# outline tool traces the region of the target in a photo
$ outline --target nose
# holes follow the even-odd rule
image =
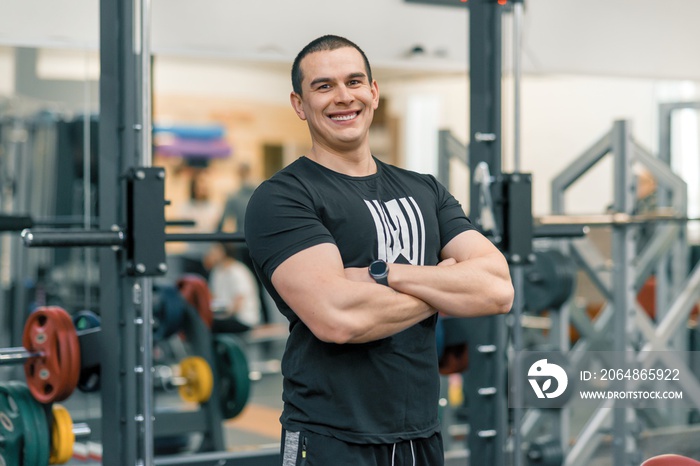
[[[351,102],[355,99],[346,85],[341,85],[336,87],[337,91],[335,96],[336,100],[336,103],[344,103],[346,104]]]

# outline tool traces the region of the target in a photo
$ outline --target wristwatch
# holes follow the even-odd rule
[[[374,260],[368,268],[369,274],[377,283],[387,286],[389,286],[388,280],[389,266],[387,262],[382,260]]]

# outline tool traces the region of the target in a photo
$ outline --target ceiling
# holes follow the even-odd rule
[[[152,0],[152,48],[155,53],[185,56],[217,57],[269,66],[287,66],[297,51],[313,38],[328,33],[344,35],[363,47],[376,68],[406,72],[431,72],[446,73],[465,72],[467,65],[467,9],[409,3],[402,0],[355,0],[351,2],[304,0],[233,1],[227,0]],[[700,28],[696,25],[700,14],[700,0],[525,0],[523,59],[524,72],[531,74],[578,74],[625,76],[646,78],[700,80]],[[0,0],[0,44],[68,48],[98,48],[98,0]],[[419,45],[425,52],[417,55],[408,52]]]

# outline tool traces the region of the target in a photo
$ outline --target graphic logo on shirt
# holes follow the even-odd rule
[[[376,227],[378,243],[378,253],[377,258],[393,264],[399,256],[403,256],[412,265],[424,265],[425,259],[425,227],[422,213],[418,205],[412,197],[383,202],[376,200],[365,202],[370,211]]]

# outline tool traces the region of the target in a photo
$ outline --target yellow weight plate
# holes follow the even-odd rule
[[[180,367],[181,376],[185,378],[187,383],[179,387],[179,394],[182,399],[187,402],[191,402],[204,403],[210,399],[213,387],[213,373],[208,363],[202,358],[197,356],[193,356],[181,360]]]
[[[73,457],[73,449],[75,441],[75,436],[73,430],[73,423],[70,415],[67,409],[58,404],[52,404],[53,422],[51,429],[51,445],[49,461],[50,464],[65,464]]]

